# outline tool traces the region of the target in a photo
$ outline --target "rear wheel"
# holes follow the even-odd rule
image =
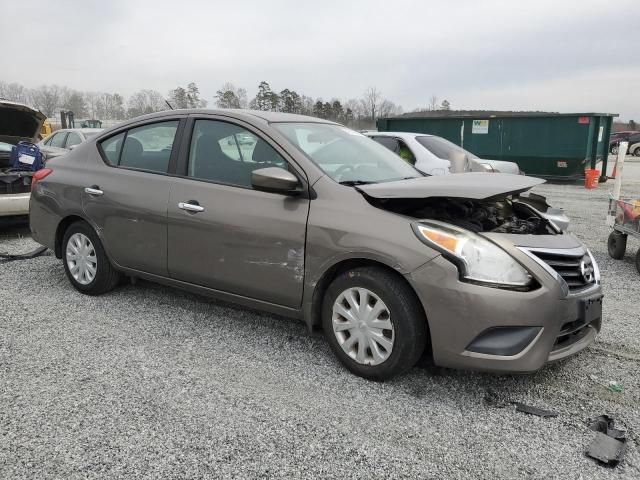
[[[611,147],[610,152],[611,154],[616,155],[618,154],[619,148],[617,144],[616,144]]]
[[[329,287],[324,297],[322,317],[325,335],[334,353],[347,369],[359,376],[374,380],[384,380],[402,373],[413,367],[423,352],[427,341],[427,331],[426,320],[421,306],[410,286],[392,273],[377,267],[360,267],[345,272],[337,277]]]
[[[98,295],[110,291],[117,285],[120,275],[112,266],[107,257],[100,241],[94,230],[86,222],[75,222],[68,227],[63,238],[63,262],[65,271],[70,282],[78,291],[90,295]]]
[[[611,257],[615,259],[622,259],[625,255],[627,239],[627,235],[621,233],[617,231],[612,231],[608,238],[608,252]]]

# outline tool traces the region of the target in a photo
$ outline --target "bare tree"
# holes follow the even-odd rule
[[[53,117],[56,113],[60,106],[62,89],[56,85],[51,85],[49,86],[41,86],[31,91],[31,104],[38,109],[48,117]]]
[[[371,119],[374,123],[377,118],[380,104],[382,101],[382,93],[374,86],[368,88],[365,92],[363,97],[361,101],[364,109],[370,116]]]
[[[137,116],[164,110],[168,109],[167,108],[164,97],[158,92],[154,90],[141,90],[131,95],[127,104],[127,113],[130,118]]]
[[[438,110],[438,98],[434,93],[430,98],[429,105],[428,109],[432,111]]]
[[[23,103],[27,103],[29,100],[29,91],[23,86],[17,83],[8,83],[0,81],[0,98],[16,102]]]

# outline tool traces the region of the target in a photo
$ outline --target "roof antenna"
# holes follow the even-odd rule
[[[169,103],[169,101],[165,99],[165,102],[170,109],[170,110],[174,110],[173,106]]]

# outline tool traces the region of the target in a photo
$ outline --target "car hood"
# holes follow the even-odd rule
[[[480,200],[487,199],[494,197],[512,195],[524,192],[537,185],[541,184],[546,181],[538,178],[512,174],[471,172],[469,173],[424,177],[374,184],[356,186],[358,190],[371,197],[380,199],[387,198],[419,198],[442,197],[464,198]]]
[[[41,128],[46,116],[41,112],[23,104],[2,100],[0,103],[0,142],[15,144],[22,140],[31,141],[36,141]]]

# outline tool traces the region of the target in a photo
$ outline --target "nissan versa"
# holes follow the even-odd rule
[[[33,237],[61,258],[70,283],[81,292],[96,296],[114,288],[122,276],[146,279],[284,315],[302,318],[310,329],[322,329],[339,360],[355,374],[372,379],[385,379],[411,368],[427,348],[438,366],[526,373],[581,351],[594,340],[601,326],[602,298],[598,266],[583,244],[552,221],[545,198],[524,192],[544,181],[520,175],[476,173],[426,177],[377,142],[338,124],[303,116],[270,112],[177,110],[140,117],[92,137],[65,156],[55,159],[34,175],[29,215]]]

